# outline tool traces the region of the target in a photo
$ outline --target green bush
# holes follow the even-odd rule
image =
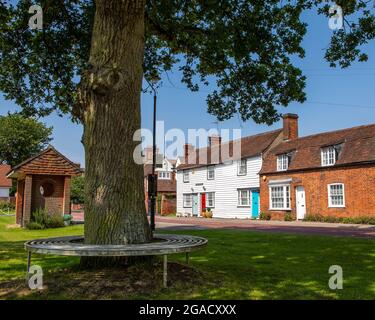
[[[262,220],[271,220],[271,214],[267,212],[261,212],[259,216],[259,219]]]
[[[355,224],[368,224],[375,225],[375,217],[369,216],[347,217],[324,216],[317,214],[310,214],[312,215],[307,215],[304,220],[305,221],[323,222],[332,223],[336,223]]]
[[[44,209],[38,208],[40,209],[38,209],[32,213],[31,217],[31,221],[35,222],[41,225],[46,226],[46,223],[48,219],[48,212]]]
[[[290,212],[289,212],[285,214],[284,217],[284,221],[293,221],[295,220],[293,216]]]
[[[84,176],[77,176],[79,177],[74,177],[72,178],[71,187],[71,199],[72,203],[77,204],[83,204],[84,202],[84,182],[85,184]]]
[[[9,211],[14,211],[15,209],[15,204],[8,202],[1,201],[0,204],[0,211],[8,212]]]
[[[61,215],[55,214],[54,215],[48,216],[48,218],[46,222],[46,228],[58,228],[63,227],[65,226],[63,217]]]
[[[53,228],[57,228],[64,227],[65,225],[63,216],[62,216],[58,214],[49,215],[47,211],[44,209],[40,208],[32,213],[31,220],[26,226],[26,228],[31,229],[38,229]]]
[[[26,224],[26,228],[30,230],[38,230],[45,229],[45,227],[41,224],[33,221],[31,222],[30,222]]]

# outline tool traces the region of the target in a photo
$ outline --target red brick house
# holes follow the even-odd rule
[[[159,154],[157,149],[156,173],[157,177],[157,212],[163,215],[174,213],[176,213],[176,176],[175,174],[176,160],[168,159]],[[144,183],[145,197],[146,211],[149,212],[150,200],[148,196],[148,175],[152,173],[152,147],[147,147],[144,151],[145,156],[144,163]]]
[[[0,166],[0,201],[9,201],[10,197],[9,193],[11,188],[12,188],[12,180],[7,178],[7,174],[9,171],[11,167],[8,165],[3,164],[1,165]]]
[[[260,173],[261,212],[270,213],[273,219],[283,219],[286,213],[290,213],[294,219],[302,219],[309,214],[340,217],[350,217],[375,215],[375,124],[307,136],[298,138],[298,115],[283,120],[291,123],[287,126],[283,126],[291,129],[288,133],[284,130],[282,141],[268,152],[264,159],[263,165]]]
[[[18,180],[17,181],[16,206],[16,223],[23,226],[30,221],[32,212],[40,208],[46,209],[49,214],[70,214],[70,184],[72,176],[80,175],[81,171],[79,165],[72,162],[54,148],[50,146],[39,154],[31,158],[12,168],[6,177]]]

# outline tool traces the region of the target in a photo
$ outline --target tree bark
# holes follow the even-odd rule
[[[151,234],[145,208],[143,178],[143,166],[135,163],[133,159],[133,151],[139,142],[133,141],[133,134],[141,126],[140,105],[140,98],[143,73],[142,66],[144,54],[144,20],[145,0],[97,0],[90,55],[89,69],[82,78],[80,94],[83,105],[84,134],[83,139],[86,159],[85,174],[85,244],[121,244],[144,243],[151,241]],[[80,261],[85,265],[110,264],[120,262],[124,259],[99,258],[87,258]]]

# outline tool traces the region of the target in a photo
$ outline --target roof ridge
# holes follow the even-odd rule
[[[268,131],[251,135],[245,136],[237,139],[231,140],[224,142],[220,143],[223,145],[224,144],[232,143],[231,142],[240,140],[248,138],[253,138],[258,137],[263,135],[272,134],[278,132],[280,132],[284,129],[276,129],[274,130]],[[198,152],[196,151],[206,149],[212,148],[209,146],[205,146],[205,147],[198,148],[194,151]]]
[[[295,139],[287,141],[285,141],[286,143],[293,142],[297,140],[300,140],[313,137],[316,136],[341,132],[352,130],[356,130],[362,128],[368,127],[375,126],[375,122],[374,124],[365,125],[361,125],[348,128],[333,130],[334,131],[329,131],[317,133],[301,137],[299,137]]]

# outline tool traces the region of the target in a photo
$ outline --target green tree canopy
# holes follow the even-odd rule
[[[79,177],[74,177],[72,178],[71,187],[71,201],[75,204],[83,204],[84,202],[84,176],[77,176]]]
[[[52,140],[51,136],[52,132],[52,127],[49,127],[33,118],[24,118],[23,116],[16,114],[12,114],[14,115],[0,116],[0,163],[5,163],[13,166],[18,164],[43,150],[48,144]]]
[[[231,117],[238,112],[243,120],[252,119],[259,123],[274,123],[279,117],[274,105],[286,106],[292,101],[304,102],[305,76],[291,61],[293,54],[303,58],[305,53],[301,43],[308,27],[301,20],[301,13],[317,5],[319,13],[329,17],[329,6],[326,1],[310,0],[283,1],[271,0],[146,0],[145,5],[145,50],[143,68],[146,79],[170,70],[175,64],[179,63],[183,81],[192,91],[214,79],[217,88],[207,96],[208,111],[222,121]],[[88,64],[95,8],[94,1],[84,0],[40,1],[44,14],[43,31],[30,30],[28,23],[30,16],[28,9],[33,1],[21,0],[13,7],[5,0],[0,0],[0,24],[2,31],[0,35],[0,88],[8,99],[14,99],[26,115],[45,115],[55,110],[61,113],[73,112],[77,119],[83,120],[81,104],[85,90],[78,91],[79,81],[86,75],[94,74],[96,66]],[[326,51],[326,60],[333,66],[348,67],[353,61],[367,61],[367,56],[362,50],[362,46],[375,37],[375,21],[371,1],[339,0],[335,2],[342,7],[344,16],[344,28],[332,32],[332,40]],[[122,73],[116,65],[108,66],[115,77]]]

